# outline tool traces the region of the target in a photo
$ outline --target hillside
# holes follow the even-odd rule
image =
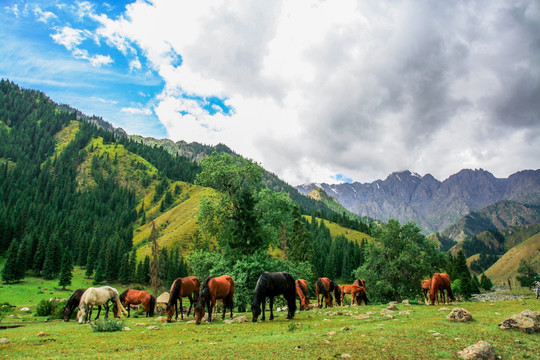
[[[296,187],[303,194],[307,194],[315,188],[320,187],[328,194],[334,197],[347,209],[356,214],[386,221],[394,217],[401,222],[415,222],[428,233],[440,232],[471,212],[477,211],[503,200],[509,200],[526,205],[540,206],[540,170],[527,170],[518,172],[505,179],[497,178],[487,171],[480,169],[474,170],[464,169],[441,182],[429,174],[423,176],[407,171],[391,173],[385,180],[378,180],[371,183],[317,184],[309,184]]]
[[[501,230],[511,226],[515,227],[518,226],[539,224],[540,220],[540,208],[537,206],[525,205],[512,201],[507,200],[495,203],[477,212],[473,212],[467,215],[451,226],[442,231],[442,235],[449,237],[457,241],[462,241],[467,238],[477,235],[488,230]]]
[[[484,273],[492,280],[494,284],[498,285],[504,282],[509,278],[515,279],[520,262],[523,259],[528,259],[532,257],[532,262],[536,264],[536,269],[540,274],[540,233],[535,235],[517,245],[512,248],[507,252],[494,264]]]

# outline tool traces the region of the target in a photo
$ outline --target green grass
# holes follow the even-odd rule
[[[129,358],[147,359],[158,358],[174,358],[193,359],[197,358],[242,359],[324,359],[341,358],[342,354],[350,354],[352,359],[455,359],[458,351],[481,340],[491,343],[503,359],[536,358],[540,342],[539,335],[499,329],[497,324],[508,317],[525,309],[540,310],[540,300],[527,300],[486,303],[462,303],[458,305],[471,311],[475,321],[468,323],[453,323],[446,320],[447,311],[439,311],[440,307],[419,305],[398,305],[399,310],[393,318],[382,317],[379,312],[386,306],[378,305],[326,309],[297,312],[294,320],[288,321],[284,312],[274,313],[278,316],[273,322],[243,323],[224,324],[220,318],[211,324],[196,325],[186,322],[161,323],[158,318],[123,318],[125,325],[133,330],[113,333],[97,333],[92,331],[89,325],[80,325],[75,322],[46,321],[25,322],[19,319],[9,319],[25,326],[1,331],[0,336],[10,339],[10,344],[0,346],[0,354],[9,354],[10,358],[116,359]],[[370,318],[359,320],[353,316],[370,313]],[[148,326],[158,326],[161,330],[147,330]],[[46,332],[47,336],[37,337],[40,331]],[[398,314],[404,310],[411,310],[410,314]],[[239,314],[247,316],[251,320],[251,314]],[[143,322],[146,326],[135,326]],[[517,338],[522,344],[515,344]]]

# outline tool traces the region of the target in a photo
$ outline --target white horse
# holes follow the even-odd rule
[[[126,316],[127,312],[120,302],[118,291],[116,289],[109,286],[105,286],[97,288],[92,287],[87,289],[82,296],[79,305],[79,310],[77,314],[78,323],[81,324],[87,321],[91,317],[92,307],[95,305],[103,305],[106,310],[105,318],[109,317],[108,316],[109,307],[108,302],[110,301],[116,304],[118,309]]]

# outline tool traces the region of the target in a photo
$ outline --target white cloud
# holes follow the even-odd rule
[[[57,30],[57,32],[51,36],[54,41],[59,44],[65,46],[69,50],[73,50],[85,39],[84,32],[81,30],[75,29],[68,26],[65,26]]]
[[[52,19],[57,19],[57,17],[53,12],[49,11],[44,11],[38,6],[37,5],[34,9],[34,13],[37,17],[39,22],[47,23]]]
[[[134,115],[150,115],[152,114],[152,110],[147,108],[133,107],[125,107],[121,108],[122,113],[123,112]]]

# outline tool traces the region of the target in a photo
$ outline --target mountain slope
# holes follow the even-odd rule
[[[527,260],[532,257],[532,262],[536,264],[537,271],[540,272],[540,232],[525,241],[513,247],[484,273],[491,279],[494,284],[499,284],[506,281],[509,278],[514,278],[518,274],[517,269],[519,268],[520,262],[523,258]]]
[[[492,174],[484,170],[472,170],[464,169],[441,182],[429,174],[422,176],[407,171],[391,173],[385,180],[378,180],[371,183],[359,183],[331,185],[327,184],[309,184],[296,187],[301,194],[307,194],[316,187],[320,187],[328,194],[334,197],[347,209],[357,214],[385,221],[394,218],[402,222],[415,222],[427,232],[434,232],[441,231],[472,211],[478,211],[487,206],[503,200],[519,201],[527,205],[540,205],[540,170],[527,170],[513,174],[506,179],[495,178]]]

